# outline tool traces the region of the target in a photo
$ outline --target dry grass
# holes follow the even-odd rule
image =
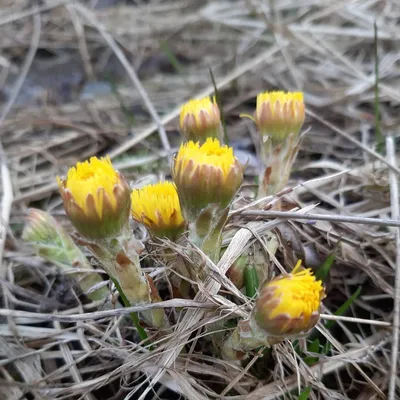
[[[0,115],[1,206],[0,249],[1,308],[0,313],[0,399],[74,399],[171,398],[173,391],[191,400],[212,398],[237,399],[274,399],[311,386],[310,399],[396,399],[400,286],[400,279],[395,277],[400,267],[400,245],[396,153],[398,138],[400,87],[399,71],[400,7],[399,1],[244,1],[149,1],[140,5],[93,9],[90,2],[49,1],[35,8],[28,0],[4,1],[0,16],[0,79],[9,90]],[[252,124],[238,115],[252,110],[257,92],[275,88],[304,90],[308,110],[307,133],[292,176],[290,198],[302,207],[293,212],[319,214],[320,219],[277,218],[270,213],[256,217],[249,206],[232,214],[230,225],[240,227],[218,265],[208,264],[212,272],[193,301],[171,300],[162,303],[164,308],[186,307],[186,313],[176,311],[174,329],[158,337],[159,343],[152,351],[141,346],[125,316],[128,310],[106,310],[104,304],[82,303],[74,295],[68,280],[58,275],[56,268],[35,257],[19,237],[27,207],[34,205],[49,211],[64,221],[54,177],[73,163],[94,154],[110,153],[116,164],[131,181],[169,173],[168,160],[179,142],[176,117],[185,100],[213,92],[208,69],[212,67],[223,102],[230,140],[246,150],[252,147],[245,141],[254,135]],[[332,351],[310,368],[297,356],[289,342],[274,347],[269,363],[263,362],[257,352],[245,366],[215,358],[210,354],[206,326],[231,316],[245,317],[251,308],[246,297],[234,288],[224,274],[237,256],[274,227],[282,236],[282,251],[274,263],[301,257],[310,265],[318,265],[333,249],[336,253],[324,314],[331,314],[361,285],[362,291],[347,315],[352,318],[339,320],[329,332],[320,322],[318,330],[332,343]],[[77,64],[83,80],[106,80],[104,70],[111,67],[119,92],[80,98],[81,82],[73,84],[68,101],[58,97],[63,88],[58,80],[68,79]],[[376,18],[378,34],[380,126],[386,141],[386,154],[377,152],[374,103],[375,60],[373,23]],[[29,106],[16,103],[18,93],[34,75],[44,89]],[[40,52],[56,55],[49,60],[56,64],[61,57],[61,72],[56,68],[44,69],[36,64]],[[150,265],[150,272],[162,281],[163,271]],[[180,65],[171,67],[167,53],[172,52]],[[250,167],[248,181],[253,182]]]

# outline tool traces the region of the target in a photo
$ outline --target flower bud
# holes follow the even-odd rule
[[[222,138],[222,128],[219,108],[215,100],[211,101],[209,97],[191,100],[182,107],[180,114],[180,130],[184,137],[188,140],[204,142],[209,137],[221,140]]]
[[[26,221],[22,236],[23,240],[31,244],[35,249],[38,255],[44,258],[60,267],[65,271],[71,271],[75,268],[81,268],[87,271],[82,273],[77,272],[75,276],[83,292],[92,300],[102,300],[108,296],[108,288],[101,285],[104,282],[100,275],[94,272],[88,273],[93,267],[79,247],[77,247],[70,236],[64,229],[51,215],[44,211],[37,209],[30,209]]]
[[[82,163],[78,162],[76,166],[70,168],[65,179],[57,177],[60,193],[63,200],[66,213],[79,233],[89,239],[96,239],[112,237],[122,233],[129,223],[130,199],[130,190],[128,182],[119,172],[114,169],[109,158],[99,159],[93,156],[91,159]]]
[[[243,179],[243,167],[236,158],[233,153],[233,149],[227,146],[221,146],[219,140],[208,138],[203,145],[190,141],[184,144],[182,144],[175,158],[173,168],[173,178],[176,185],[180,200],[181,205],[185,218],[189,221],[195,219],[198,214],[205,209],[208,205],[213,204],[222,209],[227,208],[241,184]]]
[[[27,242],[46,243],[50,240],[58,239],[59,235],[58,229],[56,229],[60,227],[52,216],[46,212],[41,210],[33,208],[29,210],[22,236],[22,239]]]
[[[182,215],[177,191],[175,185],[170,182],[160,182],[153,185],[148,185],[140,189],[133,189],[131,196],[131,211],[133,219],[146,226],[146,227],[152,235],[161,238],[166,237],[172,240],[176,240],[183,231],[185,227],[185,222]]]
[[[269,336],[288,336],[307,332],[317,324],[319,318],[321,302],[325,296],[325,292],[321,281],[317,280],[310,269],[301,269],[301,261],[299,261],[292,273],[279,276],[268,282],[261,289],[259,295],[256,301],[252,316],[259,327],[263,329]]]
[[[261,93],[257,96],[257,100],[255,116],[255,121],[259,132],[263,138],[263,142],[267,141],[267,136],[271,138],[274,142],[282,142],[291,134],[298,135],[305,120],[305,109],[302,92],[290,92],[286,93],[282,91],[268,92]]]

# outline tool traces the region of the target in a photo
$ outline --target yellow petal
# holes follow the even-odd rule
[[[97,213],[101,218],[103,205],[103,190],[109,197],[114,209],[117,205],[117,201],[113,195],[114,186],[118,183],[118,174],[111,164],[109,157],[99,159],[93,156],[90,160],[80,163],[79,161],[76,166],[69,169],[65,183],[65,188],[69,189],[75,201],[80,208],[86,212],[88,194],[92,194]]]
[[[131,212],[134,219],[139,222],[144,224],[150,231],[157,236],[164,235],[168,236],[168,232],[172,233],[177,230],[181,230],[184,224],[184,220],[181,211],[178,195],[174,184],[170,182],[160,182],[153,185],[148,185],[140,189],[134,189],[131,194]]]
[[[299,332],[309,329],[311,322],[315,321],[321,306],[321,302],[325,295],[325,292],[321,281],[317,280],[310,269],[301,269],[301,260],[290,274],[281,275],[270,281],[263,286],[257,299],[254,311],[258,325],[273,334],[284,334],[289,328],[291,332]]]

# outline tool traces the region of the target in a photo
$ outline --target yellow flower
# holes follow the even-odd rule
[[[220,139],[222,138],[222,129],[219,108],[214,97],[213,101],[208,97],[191,100],[182,107],[180,114],[180,130],[187,140],[198,141],[204,142],[208,137]]]
[[[176,185],[184,215],[187,220],[191,220],[197,216],[200,212],[210,204],[215,204],[225,209],[230,203],[242,182],[243,178],[243,167],[236,158],[233,153],[233,149],[227,146],[221,146],[217,139],[208,138],[204,144],[196,143],[190,141],[181,145],[175,159],[172,173],[174,181]]]
[[[94,157],[84,162],[78,162],[75,167],[70,168],[65,179],[61,179],[57,177],[59,188],[64,204],[65,211],[73,224],[82,235],[92,239],[109,237],[120,233],[127,225],[129,220],[130,198],[130,190],[129,185],[123,176],[117,171],[113,167],[108,157],[100,159]]]
[[[131,212],[134,219],[146,226],[150,233],[158,237],[167,237],[175,241],[183,231],[185,224],[181,211],[178,194],[175,185],[170,182],[160,182],[153,185],[148,185],[140,189],[133,189],[131,196]]]
[[[257,100],[255,116],[255,121],[261,135],[268,135],[275,141],[281,142],[290,134],[298,135],[305,119],[305,109],[302,92],[290,92],[286,93],[282,91],[268,92],[261,93],[257,96]]]
[[[306,332],[312,328],[318,321],[321,302],[325,296],[325,292],[321,281],[317,280],[310,269],[301,269],[301,261],[299,261],[291,273],[279,276],[268,282],[263,286],[256,301],[253,313],[255,320],[259,326],[272,336],[284,336]]]

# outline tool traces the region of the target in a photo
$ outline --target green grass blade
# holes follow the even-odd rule
[[[147,333],[144,329],[140,324],[139,318],[137,313],[131,311],[130,316],[134,325],[135,326],[142,341],[147,341],[148,337]],[[110,276],[110,277],[116,288],[119,293],[120,296],[125,307],[130,307],[131,305],[129,301],[119,283],[117,280]]]
[[[311,387],[306,387],[300,394],[299,393],[298,400],[306,400],[308,399],[310,394],[311,394]]]
[[[334,313],[334,315],[340,316],[346,313],[350,307],[358,297],[360,295],[361,291],[361,286],[357,288],[357,289],[345,302],[344,304],[337,309]],[[336,321],[327,321],[324,327],[328,330],[332,328]]]
[[[160,44],[160,47],[168,59],[171,64],[178,73],[182,72],[182,66],[178,60],[175,55],[171,50],[166,41],[162,41]]]
[[[329,275],[329,272],[335,260],[335,253],[333,252],[331,253],[330,253],[321,266],[315,273],[315,277],[325,283]]]
[[[257,272],[254,266],[247,266],[245,269],[244,274],[244,278],[246,291],[246,295],[251,298],[253,298],[257,293],[259,285],[259,282]]]
[[[209,68],[209,71],[214,89],[215,96],[216,102],[218,106],[220,111],[221,121],[223,129],[224,141],[227,146],[229,143],[229,139],[227,133],[226,123],[222,105],[220,96],[213,73],[211,68]]]
[[[321,348],[319,338],[315,338],[308,346],[308,351],[312,353],[319,354],[321,353]],[[303,361],[308,365],[310,366],[314,364],[319,361],[319,357],[315,356],[305,356],[304,358],[303,356]]]

